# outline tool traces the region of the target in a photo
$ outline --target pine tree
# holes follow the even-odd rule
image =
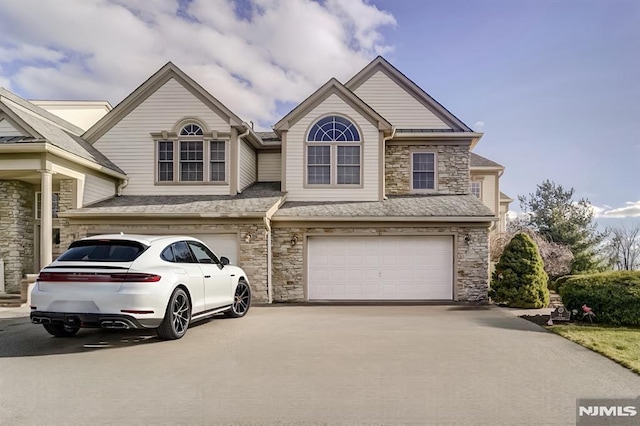
[[[574,188],[567,189],[550,180],[546,180],[538,185],[535,193],[531,193],[527,196],[519,196],[520,205],[523,212],[528,214],[524,220],[524,225],[534,230],[551,242],[565,245],[569,247],[574,257],[571,270],[571,274],[590,272],[601,270],[603,266],[597,255],[597,246],[603,239],[605,235],[597,231],[597,226],[594,220],[594,213],[591,203],[585,198],[575,201],[573,197],[575,192]]]
[[[513,237],[511,241],[507,244],[492,276],[490,295],[495,302],[504,303],[511,307],[526,308],[542,308],[549,305],[549,292],[547,287],[548,277],[545,271],[543,262],[534,241],[527,234],[521,233]]]

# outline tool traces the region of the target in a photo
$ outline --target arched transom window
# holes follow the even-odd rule
[[[312,125],[307,137],[307,184],[328,186],[341,185],[359,185],[361,181],[361,137],[355,124],[341,116],[333,115],[322,118]]]
[[[203,135],[203,131],[201,127],[195,124],[188,124],[181,129],[180,134],[182,136],[201,136]]]
[[[173,133],[174,137],[164,138],[157,141],[157,156],[158,160],[157,169],[157,181],[162,183],[167,182],[226,182],[226,142],[222,140],[213,140],[210,133],[205,133],[200,125],[191,123],[181,127],[177,134]]]

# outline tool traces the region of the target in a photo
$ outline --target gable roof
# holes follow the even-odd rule
[[[83,138],[89,142],[93,143],[119,122],[127,115],[168,81],[173,78],[200,100],[227,120],[231,126],[243,126],[243,122],[240,118],[189,76],[170,61],[144,82],[107,114],[84,133]]]
[[[480,168],[498,168],[503,169],[505,167],[493,161],[479,155],[473,152],[470,152],[470,167],[475,168],[475,167]]]
[[[474,131],[428,94],[421,88],[381,56],[378,56],[370,63],[347,82],[344,86],[353,92],[379,70],[384,73],[397,84],[409,93],[444,122],[456,131],[467,132],[472,132]]]
[[[43,117],[70,132],[77,135],[80,135],[85,131],[79,127],[40,107],[24,99],[4,88],[0,86],[0,103],[4,97],[5,98],[14,104],[18,105],[23,108],[28,110],[34,114]]]
[[[389,122],[350,90],[343,85],[335,78],[332,78],[292,110],[273,126],[275,131],[287,130],[296,122],[311,110],[331,95],[335,94],[361,114],[375,124],[379,130],[390,130],[392,126]]]
[[[504,192],[500,192],[500,202],[503,203],[510,203],[514,201],[514,199],[510,197],[506,194]]]
[[[29,133],[30,137],[16,138],[3,141],[3,145],[19,143],[48,143],[67,152],[104,167],[123,175],[125,174],[121,169],[90,144],[83,140],[79,135],[82,130],[58,117],[34,105],[5,89],[0,88],[0,110],[19,126]]]

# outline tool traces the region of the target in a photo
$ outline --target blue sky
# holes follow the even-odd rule
[[[485,133],[475,152],[507,166],[500,188],[513,197],[533,191],[546,178],[576,189],[576,196],[589,198],[596,208],[602,225],[614,225],[640,217],[640,190],[637,185],[640,167],[640,83],[640,2],[634,0],[496,1],[326,0],[319,3],[308,0],[177,1],[129,2],[122,0],[57,1],[11,0],[0,3],[0,27],[4,28],[0,46],[0,84],[29,99],[106,99],[115,104],[170,59],[241,116],[266,128],[333,75],[344,82],[379,53],[471,127]]]

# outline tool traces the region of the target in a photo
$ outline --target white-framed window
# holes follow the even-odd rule
[[[60,195],[57,191],[52,194],[52,218],[58,218],[59,208],[59,201]],[[41,192],[37,191],[35,194],[35,219],[40,220],[42,216],[41,213],[42,207],[41,196]]]
[[[329,186],[361,185],[362,151],[360,134],[354,123],[342,116],[332,115],[322,118],[312,125],[307,137],[306,156],[306,166],[307,170],[306,181],[307,185],[314,186],[318,185]]]
[[[207,183],[222,183],[226,181],[227,150],[227,143],[223,140],[216,140],[208,138],[202,128],[196,124],[186,124],[181,128],[176,137],[169,140],[160,139],[156,141],[157,172],[156,177],[158,183],[202,182]]]
[[[436,189],[435,185],[436,179],[436,154],[432,152],[411,152],[411,168],[412,172],[411,179],[411,189],[415,191],[431,191]]]
[[[471,181],[470,184],[470,193],[480,199],[481,199],[482,193],[482,182],[480,181]]]

